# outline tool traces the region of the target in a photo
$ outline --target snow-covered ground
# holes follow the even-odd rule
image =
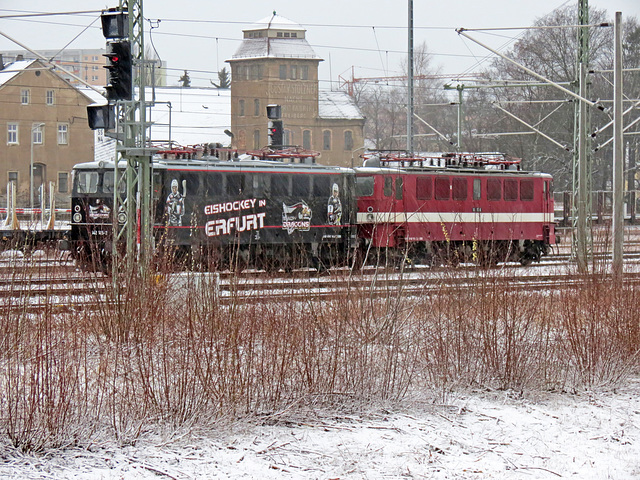
[[[510,391],[484,391],[448,395],[440,405],[431,399],[414,397],[398,405],[379,405],[311,404],[291,407],[285,411],[231,421],[221,421],[211,431],[183,434],[145,434],[135,446],[119,447],[113,444],[96,444],[84,449],[55,450],[36,455],[25,455],[4,444],[0,466],[0,478],[41,479],[100,479],[163,478],[186,479],[222,478],[274,479],[278,478],[331,479],[425,478],[442,479],[544,479],[551,478],[600,479],[626,479],[640,477],[640,379],[635,378],[616,390],[570,393],[521,394]]]

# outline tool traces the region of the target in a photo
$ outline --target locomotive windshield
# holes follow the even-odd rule
[[[98,189],[98,178],[99,180],[98,172],[92,172],[78,171],[76,177],[76,193],[97,193]]]

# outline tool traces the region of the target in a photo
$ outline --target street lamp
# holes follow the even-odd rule
[[[34,166],[34,132],[39,129],[43,127],[46,123],[39,123],[33,125],[31,129],[31,144],[30,167],[30,201],[31,217],[33,217],[34,199],[34,172],[33,174]]]

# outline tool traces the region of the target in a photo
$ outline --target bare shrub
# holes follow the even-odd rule
[[[97,293],[77,300],[73,313],[58,313],[54,306],[34,313],[29,307],[30,297],[22,285],[49,273],[20,268],[11,271],[13,292],[0,308],[0,426],[14,445],[27,451],[72,444],[84,445],[101,438],[112,438],[123,444],[131,444],[151,429],[163,428],[170,432],[213,423],[222,417],[260,413],[269,414],[318,398],[346,399],[359,402],[400,400],[408,395],[431,393],[443,395],[454,389],[480,386],[499,389],[576,388],[620,382],[637,363],[640,331],[637,320],[638,287],[630,283],[614,282],[601,275],[584,275],[578,287],[544,291],[528,291],[514,287],[518,273],[507,269],[446,269],[421,275],[406,272],[402,262],[397,270],[381,269],[372,274],[344,273],[345,286],[338,288],[311,275],[281,289],[285,295],[269,299],[260,278],[253,283],[237,275],[230,277],[223,296],[220,287],[220,274],[190,271],[171,274],[170,269],[142,273],[123,269],[108,293],[98,288],[105,279],[98,275],[86,279],[95,282]],[[264,300],[248,302],[243,295],[248,288]],[[423,283],[423,291],[415,291],[416,278]],[[306,287],[305,298],[298,295]]]

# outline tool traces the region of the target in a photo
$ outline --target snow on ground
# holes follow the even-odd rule
[[[194,479],[217,478],[277,479],[283,478],[328,479],[431,478],[436,479],[540,479],[556,478],[595,479],[625,479],[640,477],[640,378],[617,390],[571,394],[530,394],[524,396],[515,392],[479,392],[451,395],[440,405],[415,399],[393,406],[335,407],[307,405],[272,414],[218,423],[212,431],[170,436],[146,435],[134,446],[119,448],[111,444],[95,444],[87,449],[56,450],[37,455],[25,455],[5,445],[2,450],[0,478],[43,479],[121,479],[154,478]]]

